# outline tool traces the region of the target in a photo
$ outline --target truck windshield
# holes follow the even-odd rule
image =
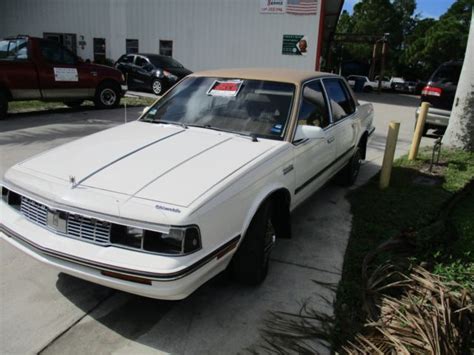
[[[147,122],[158,122],[176,124],[184,126],[195,126],[246,135],[272,139],[282,140],[287,126],[292,104],[295,88],[293,84],[267,81],[240,79],[229,79],[206,77],[191,77],[185,79],[148,110],[141,120]]]

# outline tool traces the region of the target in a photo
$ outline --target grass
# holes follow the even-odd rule
[[[433,185],[419,184],[414,181],[425,181],[433,176],[426,171],[431,156],[429,151],[421,151],[418,160],[411,162],[404,158],[397,160],[393,168],[390,188],[383,191],[378,190],[378,175],[366,185],[352,192],[349,196],[353,218],[352,230],[345,256],[342,278],[337,291],[335,310],[335,324],[332,340],[333,346],[337,349],[361,329],[365,321],[366,314],[363,307],[364,282],[362,278],[361,268],[365,256],[383,242],[395,236],[406,235],[413,239],[413,248],[403,253],[390,251],[379,254],[373,263],[373,267],[387,261],[410,260],[412,264],[427,264],[435,273],[456,281],[473,290],[474,218],[474,198],[472,188],[456,206],[449,218],[453,231],[437,225],[431,228],[425,227],[436,221],[450,199],[465,187],[474,177],[474,153],[443,150],[439,167],[436,167],[437,184]]]
[[[40,111],[44,111],[62,109],[68,109],[68,106],[67,106],[61,102],[46,102],[35,100],[30,100],[26,101],[17,101],[9,102],[9,113],[22,113]],[[123,97],[120,103],[122,106],[126,104],[128,106],[148,106],[154,103],[155,99],[144,97]],[[92,101],[87,100],[80,106],[86,108],[93,108],[94,105]]]

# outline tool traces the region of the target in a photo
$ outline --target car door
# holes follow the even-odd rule
[[[151,88],[151,84],[150,80],[151,76],[151,71],[147,68],[150,68],[151,63],[149,62],[147,58],[137,55],[135,59],[135,63],[133,66],[133,79],[134,85],[138,88],[143,89],[147,89]]]
[[[334,159],[336,150],[334,132],[334,128],[331,123],[331,119],[326,97],[320,80],[314,80],[303,85],[298,114],[297,128],[304,125],[317,126],[321,127],[324,132],[324,139],[298,139],[297,135],[293,141],[294,157],[295,179],[295,203],[297,204],[309,196],[326,181],[331,172],[331,165]],[[310,95],[303,95],[311,98],[304,98],[302,93],[306,91]]]
[[[128,78],[132,69],[132,66],[134,62],[134,55],[130,54],[128,55],[124,55],[120,57],[115,66],[115,67],[123,73],[129,86],[133,86],[133,85],[132,81],[129,82]]]
[[[44,98],[59,98],[63,99],[74,98],[78,99],[81,98],[93,97],[95,92],[96,82],[96,75],[95,71],[91,66],[81,62],[74,54],[56,42],[45,40],[39,40],[39,46],[38,75],[41,89]]]
[[[332,116],[336,150],[336,163],[334,167],[338,170],[341,166],[345,164],[352,154],[351,153],[357,142],[358,132],[359,127],[355,121],[356,113],[356,108],[355,103],[344,81],[338,78],[328,78],[323,80],[323,84],[328,98]]]

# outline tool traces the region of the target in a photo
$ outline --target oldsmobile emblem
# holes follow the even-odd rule
[[[155,205],[155,208],[160,210],[164,210],[170,212],[177,213],[181,213],[181,211],[177,208],[173,208],[161,205]]]

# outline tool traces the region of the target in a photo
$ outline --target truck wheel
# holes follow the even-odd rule
[[[78,100],[74,101],[67,101],[63,102],[65,105],[71,108],[75,108],[75,109],[80,107],[84,101],[85,100]]]
[[[163,86],[161,80],[157,79],[154,79],[152,83],[152,90],[155,95],[161,95],[161,94],[163,91]]]
[[[345,186],[349,186],[353,185],[357,178],[359,173],[362,160],[361,150],[358,146],[353,154],[353,155],[347,164],[341,172],[340,179],[340,183]]]
[[[8,109],[8,102],[7,97],[4,91],[0,91],[0,120],[6,118]]]
[[[272,213],[272,206],[270,201],[266,201],[259,209],[253,218],[245,235],[245,236],[231,262],[230,269],[231,274],[235,280],[244,284],[251,285],[258,285],[264,280],[268,272],[269,258],[275,239],[275,231],[271,219]]]
[[[103,83],[97,88],[95,97],[94,102],[96,107],[101,108],[113,108],[118,106],[120,101],[120,97],[118,88],[114,84],[110,83]]]

